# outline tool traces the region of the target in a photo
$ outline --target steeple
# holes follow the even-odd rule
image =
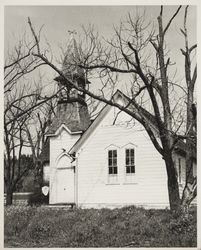
[[[64,58],[62,68],[62,72],[65,74],[70,75],[75,77],[79,75],[80,76],[84,77],[84,70],[81,68],[76,65],[78,65],[80,61],[80,57],[77,43],[75,39],[76,31],[68,31],[69,35],[70,33],[70,38],[66,53]],[[81,48],[80,51],[81,53]]]
[[[62,65],[62,69],[61,69],[64,75],[76,85],[81,88],[85,89],[86,85],[90,83],[85,76],[85,74],[84,69],[83,69],[78,66],[81,60],[80,59],[79,50],[81,53],[81,49],[78,49],[78,46],[74,36],[77,33],[74,31],[68,31],[70,35],[70,39],[67,48],[63,61]],[[69,84],[65,84],[65,82],[60,76],[55,78],[55,79],[58,83],[58,85],[59,89],[63,87],[63,91],[60,92],[59,101],[63,102],[66,99],[73,98],[71,97],[77,98],[82,97],[82,96],[78,95],[78,91],[70,87]],[[83,99],[85,97],[83,94]]]
[[[58,99],[56,116],[52,123],[49,133],[53,133],[63,124],[72,132],[77,132],[86,130],[90,124],[90,119],[87,105],[85,99],[85,94],[75,89],[64,81],[66,80],[59,76],[55,78],[58,84],[58,88],[61,89]],[[73,32],[69,31],[71,33],[71,37],[66,51],[62,65],[62,73],[77,86],[85,90],[87,84],[90,82],[86,79],[84,70],[78,66],[80,59],[78,46],[76,41],[74,37],[75,33],[73,30]]]

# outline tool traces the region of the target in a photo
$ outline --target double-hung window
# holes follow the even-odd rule
[[[118,180],[118,174],[117,157],[117,150],[109,150],[108,153],[108,182],[111,183],[116,183]]]
[[[136,170],[135,167],[135,149],[133,148],[127,148],[129,149],[125,149],[125,183],[134,183],[136,182],[135,171]]]
[[[109,171],[109,175],[118,174],[117,161],[117,150],[109,150],[108,153],[108,163]]]
[[[128,149],[126,149],[125,152],[125,163],[126,171],[126,175],[133,174],[135,173],[135,150],[132,148]]]

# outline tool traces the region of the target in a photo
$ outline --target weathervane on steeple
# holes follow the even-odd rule
[[[74,35],[77,35],[77,32],[74,30],[68,30],[69,35],[74,38]]]

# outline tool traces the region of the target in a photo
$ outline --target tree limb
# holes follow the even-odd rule
[[[175,17],[176,17],[182,6],[180,5],[172,17],[169,21],[166,27],[165,28],[163,34],[164,32],[164,36],[165,34],[170,26],[170,25]]]

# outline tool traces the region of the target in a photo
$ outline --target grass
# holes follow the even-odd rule
[[[69,210],[38,207],[16,207],[12,206],[5,208],[4,233],[5,237],[4,242],[6,247],[196,247],[196,210],[192,210],[190,214],[187,218],[178,214],[173,214],[167,210],[146,210],[142,208],[137,208],[133,206],[110,210],[108,209],[69,209]]]

